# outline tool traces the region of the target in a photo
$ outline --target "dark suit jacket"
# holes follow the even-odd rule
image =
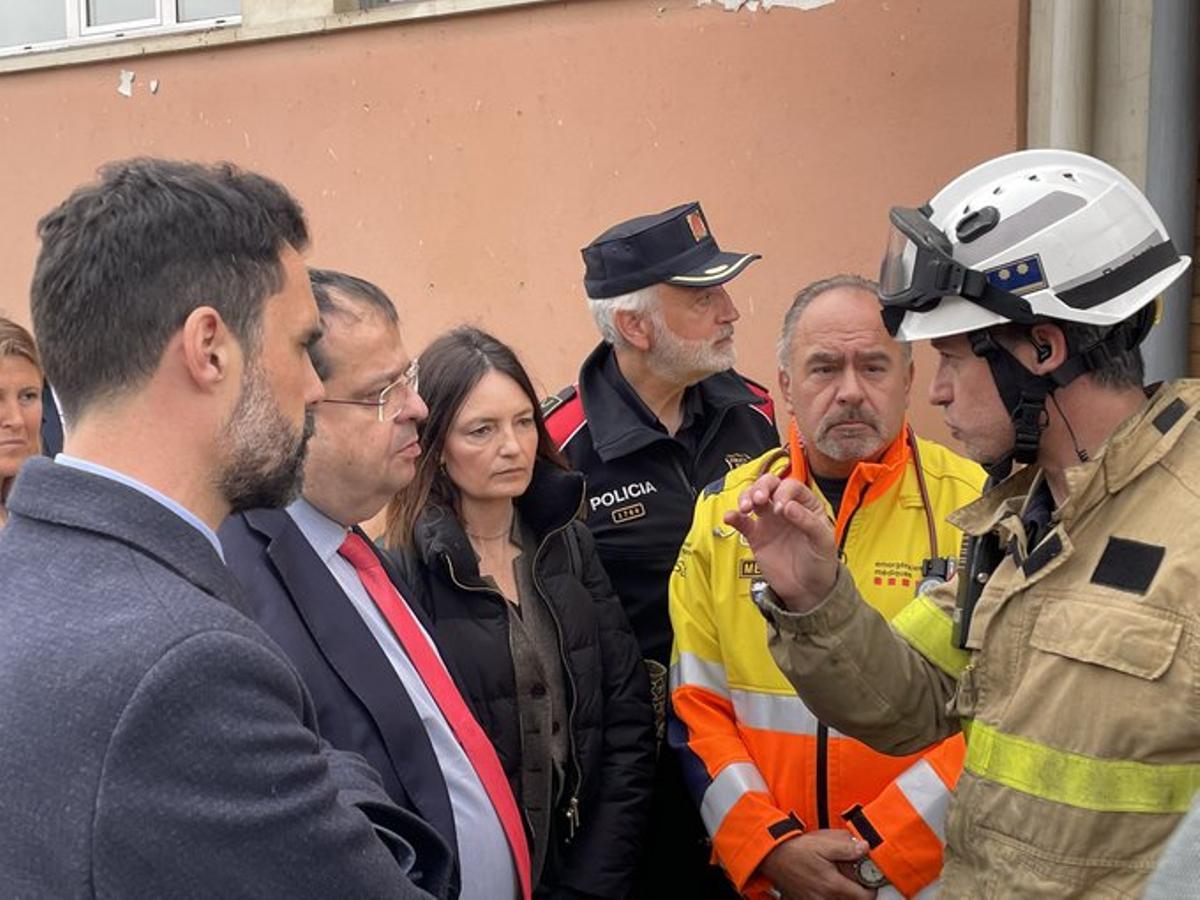
[[[219,531],[228,564],[246,590],[249,614],[280,644],[300,671],[314,699],[321,732],[334,746],[361,754],[381,775],[385,789],[395,803],[414,812],[434,827],[451,847],[456,846],[455,826],[447,789],[434,750],[417,712],[381,648],[324,562],[319,558],[289,514],[282,510],[260,509],[230,516]],[[384,555],[378,555],[402,596],[412,596]],[[423,610],[414,606],[414,612],[429,629]]]
[[[64,438],[61,418],[49,383],[45,381],[42,394],[42,411],[41,438],[43,455],[52,458],[63,449]]]
[[[7,898],[328,897],[427,898],[410,880],[396,857],[412,852],[386,836],[391,831],[419,845],[436,837],[425,824],[391,804],[374,774],[359,756],[332,750],[316,733],[316,710],[299,674],[281,650],[244,614],[238,585],[205,537],[161,504],[128,486],[35,457],[26,462],[9,497],[10,520],[0,536],[0,822],[0,895]]]

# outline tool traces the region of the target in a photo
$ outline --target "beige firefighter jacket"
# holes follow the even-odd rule
[[[953,649],[950,636],[956,584],[952,582],[909,604],[891,625],[860,598],[845,568],[824,604],[806,615],[766,608],[772,654],[811,710],[831,725],[885,752],[911,753],[961,728],[967,739],[967,756],[950,812],[941,897],[1137,897],[1163,846],[1200,786],[1200,407],[1200,381],[1181,381],[1163,386],[1139,413],[1119,429],[1095,459],[1068,471],[1069,498],[1055,512],[1051,531],[1034,547],[1027,547],[1019,515],[1041,472],[1029,466],[950,518],[969,535],[996,529],[1010,551],[987,582],[972,621],[966,651]]]

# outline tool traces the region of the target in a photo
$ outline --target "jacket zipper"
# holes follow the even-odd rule
[[[671,458],[674,470],[678,475],[688,492],[693,502],[697,497],[697,491],[679,459],[677,453],[671,452]]]
[[[828,727],[822,722],[818,722],[817,738],[816,764],[818,776],[816,791],[818,826],[821,830],[830,828],[828,805]]]
[[[830,828],[829,807],[828,760],[829,728],[824,722],[818,722],[816,760],[817,775],[816,796],[819,829],[826,829]],[[844,549],[853,520],[862,504],[869,485],[864,485],[859,493],[856,504],[846,522],[838,548],[839,557],[844,557]]]
[[[567,831],[565,840],[568,844],[573,840],[581,824],[579,796],[582,785],[582,771],[578,761],[576,744],[574,723],[578,692],[574,677],[568,664],[563,631],[559,616],[552,603],[547,601],[546,606],[555,624],[563,670],[571,690],[570,702],[568,708],[567,737],[573,785],[570,791],[564,813]],[[535,587],[543,597],[547,596],[538,575],[538,562],[550,538],[565,531],[569,527],[569,523],[548,533],[543,539],[535,553],[531,568],[532,577]]]

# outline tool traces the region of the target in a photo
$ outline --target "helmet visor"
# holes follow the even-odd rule
[[[887,248],[881,266],[879,281],[879,293],[885,304],[889,304],[893,299],[904,296],[911,288],[917,253],[917,247],[907,234],[893,224],[889,236]]]
[[[919,210],[895,207],[890,212],[891,232],[880,275],[880,299],[885,307],[893,306],[913,311],[926,311],[935,307],[943,295],[957,293],[961,286],[963,267],[953,261],[951,242],[930,221],[925,213]]]
[[[890,212],[892,231],[881,269],[879,294],[885,327],[895,337],[907,313],[926,313],[936,308],[944,297],[958,297],[972,302],[997,315],[1015,322],[1033,322],[1034,317],[1027,301],[991,284],[987,274],[969,268],[953,260],[953,246],[948,237],[931,222],[925,210],[894,207]]]

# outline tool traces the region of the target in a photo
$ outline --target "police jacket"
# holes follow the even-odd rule
[[[563,676],[567,689],[569,743],[567,772],[552,821],[550,848],[536,892],[537,896],[580,896],[621,899],[628,893],[649,808],[654,755],[653,721],[647,674],[628,623],[600,564],[590,535],[576,517],[584,492],[582,476],[539,461],[530,487],[517,503],[520,516],[539,541],[532,565],[534,585],[558,628]],[[477,558],[456,516],[433,505],[423,512],[414,530],[413,545],[399,555],[398,565],[432,624],[432,636],[459,689],[494,745],[518,800],[521,796],[521,733],[509,636],[508,601],[480,577]]]
[[[548,430],[573,467],[583,472],[587,479],[586,522],[646,658],[667,665],[672,641],[667,605],[667,578],[691,521],[696,497],[704,486],[778,443],[769,391],[731,370],[708,377],[684,392],[684,419],[676,435],[671,437],[620,372],[610,344],[602,344],[583,362],[578,383],[542,404]]]
[[[957,735],[922,755],[887,756],[825,726],[799,699],[768,653],[765,622],[750,600],[750,584],[760,575],[750,548],[722,518],[765,470],[806,482],[821,497],[809,476],[803,453],[769,452],[705,489],[670,581],[670,609],[675,638],[670,677],[673,720],[667,732],[670,743],[682,756],[686,780],[712,837],[716,857],[743,895],[766,899],[771,886],[756,870],[774,847],[808,829],[851,828],[872,845],[872,859],[902,894],[911,897],[937,880],[941,869],[945,806],[961,767],[963,744]],[[846,484],[840,511],[828,508],[848,566],[868,603],[889,619],[912,599],[925,558],[957,554],[962,533],[944,520],[950,512],[977,498],[985,476],[979,466],[932,442],[916,439],[905,427],[877,462],[859,462]],[[915,471],[919,461],[926,488],[923,493]]]
[[[966,534],[996,533],[1007,553],[986,581],[961,651],[951,644],[954,583],[913,601],[890,625],[860,601],[849,572],[844,568],[825,603],[805,616],[769,608],[772,654],[812,709],[833,725],[887,752],[910,753],[961,728],[967,744],[964,766],[949,812],[941,897],[1139,897],[1159,854],[1200,786],[1200,444],[1200,381],[1181,381],[1163,386],[1094,456],[1066,472],[1068,495],[1032,538],[1026,529],[1045,480],[1038,466],[1026,467],[953,517]]]

